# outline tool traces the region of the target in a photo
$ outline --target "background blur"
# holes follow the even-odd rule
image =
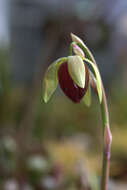
[[[70,36],[70,31],[82,38],[92,51],[96,59],[100,69],[108,97],[113,138],[111,170],[110,190],[123,190],[127,189],[127,0],[62,0],[0,0],[0,189],[3,190],[92,190],[97,190],[100,179],[101,171],[101,154],[102,146],[100,109],[97,98],[93,95],[92,106],[88,108],[81,104],[74,104],[66,98],[59,88],[47,105],[41,101],[43,74],[47,67],[57,58],[68,55],[68,46],[71,41]]]

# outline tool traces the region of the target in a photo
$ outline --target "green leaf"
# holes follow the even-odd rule
[[[87,90],[87,91],[82,100],[83,104],[84,102],[86,106],[90,107],[91,103],[91,90],[90,83]]]
[[[42,94],[44,102],[47,103],[50,98],[56,89],[57,87],[58,82],[57,73],[58,70],[60,65],[64,62],[68,60],[66,59],[68,58],[64,57],[62,58],[61,58],[52,63],[48,68],[45,74],[43,84],[43,89]]]
[[[96,78],[96,83],[98,94],[99,100],[101,104],[102,101],[102,84],[100,75],[99,71],[97,67],[93,62],[88,59],[85,58],[84,60],[89,63],[92,67],[94,71]]]
[[[75,56],[69,56],[68,59],[68,67],[69,73],[71,76],[73,80],[79,87],[84,88],[85,86],[85,68],[84,63],[81,57],[77,55],[73,55]]]

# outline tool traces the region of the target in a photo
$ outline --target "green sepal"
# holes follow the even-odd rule
[[[85,57],[86,57],[93,62],[95,62],[95,60],[90,50],[89,49],[80,38],[72,33],[71,32],[71,37],[73,42],[77,43],[78,46],[84,51],[85,55]]]
[[[71,33],[71,35],[72,41],[83,45],[84,46],[85,45],[83,41],[77,36],[75,34]]]
[[[96,85],[99,99],[100,103],[102,102],[102,83],[99,71],[97,67],[93,62],[88,59],[84,58],[84,61],[88,62],[92,67],[94,71],[96,79]]]
[[[95,61],[94,57],[89,49],[80,38],[73,34],[71,34],[72,40],[73,42],[77,43],[78,46],[84,51],[86,59],[85,57],[84,60],[89,63],[92,67],[95,73],[96,78],[96,82],[98,94],[99,100],[101,104],[102,100],[102,84],[100,74],[98,69],[95,63],[97,62]]]
[[[68,59],[68,70],[70,75],[73,80],[79,87],[84,88],[85,86],[85,66],[83,61],[81,57],[77,55],[73,55],[75,56],[69,56]]]
[[[91,87],[89,83],[87,91],[82,100],[83,104],[84,102],[86,106],[90,107],[91,103]]]
[[[67,57],[62,57],[64,58],[60,58],[58,59],[49,66],[44,76],[43,85],[42,96],[45,103],[47,103],[52,95],[56,89],[58,84],[57,72],[59,68],[62,63],[67,61]]]
[[[84,52],[76,43],[72,43],[73,51],[75,54],[76,55],[78,55],[82,58],[86,57],[85,56]]]

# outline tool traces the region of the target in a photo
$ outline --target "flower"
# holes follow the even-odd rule
[[[90,89],[91,85],[93,88],[93,80],[94,82],[94,90],[95,88],[101,104],[102,98],[102,92],[101,79],[100,74],[98,68],[94,62],[95,61],[92,54],[88,48],[80,38],[75,35],[71,33],[72,41],[73,41],[70,45],[70,55],[67,57],[60,58],[51,64],[48,68],[46,72],[44,77],[43,88],[43,98],[45,102],[49,102],[48,101],[56,89],[59,82],[60,87],[66,96],[71,99],[74,103],[78,103],[82,100],[84,102],[89,106],[91,101],[91,93]],[[89,67],[90,64],[91,70]]]
[[[88,88],[89,78],[89,74],[87,66],[85,64],[85,73],[86,71],[85,78],[85,82],[86,80],[84,88],[79,87],[73,80],[70,75],[69,73],[68,66],[68,62],[63,62],[58,71],[58,76],[59,84],[61,88],[68,98],[69,97],[73,102],[78,103],[79,103],[85,94]]]

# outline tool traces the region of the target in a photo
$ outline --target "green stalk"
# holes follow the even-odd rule
[[[101,186],[101,190],[108,190],[109,177],[110,165],[111,150],[112,136],[110,128],[109,117],[109,113],[108,109],[107,100],[106,96],[105,91],[102,80],[101,79],[102,87],[102,97],[101,108],[101,112],[103,128],[103,158],[102,169]],[[81,44],[78,43],[78,45],[82,48],[88,59],[94,63],[97,67],[98,69],[98,67],[94,58],[94,57],[89,49],[85,46],[85,47]],[[99,69],[98,70],[99,72]]]
[[[109,113],[108,109],[107,100],[106,96],[105,91],[102,80],[101,79],[102,89],[102,97],[101,108],[101,112],[103,128],[103,158],[102,169],[101,186],[101,190],[108,190],[109,177],[110,165],[111,150],[112,136],[110,129],[109,118]],[[91,52],[87,47],[82,45],[81,43],[77,43],[79,46],[84,52],[87,58],[88,58],[87,60],[89,63],[88,59],[94,63],[96,65],[97,69],[98,67],[94,58]],[[70,55],[72,55],[72,43],[70,46]],[[98,70],[99,72],[99,69]]]
[[[109,118],[109,114],[107,100],[106,96],[105,91],[102,80],[101,79],[102,87],[102,94],[101,111],[102,120],[103,130],[103,156],[102,169],[101,186],[101,190],[108,190],[109,179],[110,165],[111,149],[112,138],[112,134],[110,128]],[[89,50],[90,56],[91,58],[92,56],[92,60],[97,67],[98,67],[94,58],[92,55],[92,54]]]
[[[102,97],[101,108],[101,112],[103,128],[103,156],[102,169],[101,186],[101,190],[108,190],[109,178],[110,164],[111,150],[112,136],[110,128],[109,118],[109,114],[107,100],[106,96],[105,91],[102,80],[101,79],[102,87]],[[95,60],[93,56],[91,56],[92,58],[92,60],[97,67],[98,67]],[[90,51],[89,53],[92,55]]]
[[[102,97],[101,108],[101,112],[103,128],[103,156],[102,171],[101,186],[101,190],[108,190],[109,173],[110,167],[110,163],[111,149],[112,135],[110,130],[109,117],[108,107],[107,103],[107,99],[106,97],[104,88],[102,80],[101,79],[102,93]],[[97,65],[94,59],[91,61],[93,61],[96,66],[97,66]],[[86,61],[90,63],[91,62],[87,60],[89,59],[83,59]],[[99,69],[98,70],[99,72]]]
[[[102,88],[103,92],[103,99],[101,105],[102,122],[103,124],[103,160],[102,171],[101,186],[101,190],[108,190],[109,175],[110,167],[111,148],[112,139],[112,135],[110,129],[109,118],[109,114],[108,110],[107,101],[104,88]]]

